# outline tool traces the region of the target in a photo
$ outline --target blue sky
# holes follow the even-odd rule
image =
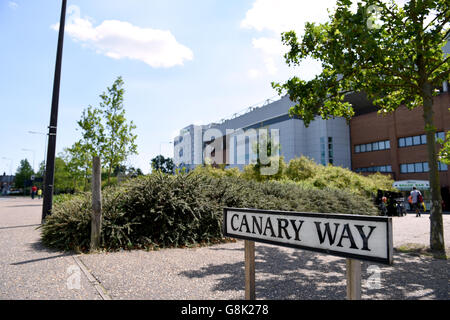
[[[322,0],[312,4],[305,0],[108,0],[68,0],[68,6],[62,72],[57,143],[57,154],[80,138],[76,122],[80,117],[83,109],[99,103],[99,96],[119,75],[124,78],[126,118],[135,122],[139,155],[131,157],[126,164],[141,168],[146,173],[150,171],[150,159],[161,152],[167,156],[172,156],[172,147],[169,143],[180,129],[190,124],[205,124],[223,119],[276,95],[270,84],[273,81],[283,81],[295,74],[308,80],[321,70],[318,62],[306,61],[300,68],[290,69],[284,64],[280,33],[291,28],[301,32],[305,21],[324,21],[327,11],[336,1]],[[0,54],[0,129],[0,173],[15,172],[20,160],[26,158],[37,168],[44,157],[45,137],[28,131],[46,132],[49,121],[61,0],[0,0],[0,40],[2,47]]]

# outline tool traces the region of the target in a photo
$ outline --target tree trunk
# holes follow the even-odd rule
[[[91,225],[91,240],[90,247],[91,251],[99,249],[100,243],[101,230],[102,218],[102,212],[101,189],[101,163],[99,157],[94,157],[93,161],[92,182],[92,202]]]
[[[112,168],[112,163],[110,163],[108,171],[108,174],[107,185],[111,184],[110,183],[110,179]]]
[[[430,210],[430,247],[432,251],[440,255],[445,255],[445,248],[443,222],[442,209],[442,202],[438,164],[438,154],[436,146],[436,137],[435,139],[436,130],[433,119],[433,108],[432,87],[431,83],[427,82],[423,84],[423,115],[425,123],[425,129],[427,137],[427,145],[430,183],[432,200],[432,206]]]

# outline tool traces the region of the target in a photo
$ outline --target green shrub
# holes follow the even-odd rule
[[[329,189],[322,190],[307,188],[298,183],[286,181],[271,181],[259,182],[245,179],[233,174],[215,175],[199,170],[188,174],[167,175],[158,172],[144,177],[135,178],[120,185],[103,189],[103,200],[102,247],[107,249],[130,248],[187,246],[202,243],[214,242],[223,238],[222,229],[223,207],[255,208],[277,210],[312,212],[334,212],[354,214],[366,214],[375,215],[377,211],[373,204],[364,197],[349,193],[343,190]],[[88,250],[90,241],[90,224],[91,196],[89,192],[59,199],[54,205],[53,214],[47,218],[41,229],[43,243],[51,247],[66,250]]]

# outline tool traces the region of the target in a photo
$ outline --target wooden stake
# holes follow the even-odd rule
[[[361,261],[353,259],[346,259],[347,287],[347,300],[361,300]]]
[[[94,157],[93,160],[92,183],[92,202],[91,225],[91,240],[90,247],[91,251],[98,249],[100,245],[100,241],[102,220],[102,211],[101,178],[101,162],[99,157]]]
[[[245,240],[245,300],[256,300],[255,289],[255,242],[251,241]]]

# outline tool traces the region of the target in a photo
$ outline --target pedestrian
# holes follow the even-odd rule
[[[35,196],[37,191],[37,188],[34,184],[31,189],[31,197],[33,200]]]
[[[42,190],[39,188],[37,192],[38,198],[39,199],[41,199],[42,195]]]
[[[387,204],[387,199],[384,195],[382,198],[382,200],[379,207],[380,207],[381,212],[382,216],[387,216],[388,212],[386,204]]]
[[[412,192],[411,190],[412,207],[413,209],[416,213],[416,217],[421,217],[421,207],[420,209],[421,204],[423,201],[423,197],[420,191],[414,186]]]

